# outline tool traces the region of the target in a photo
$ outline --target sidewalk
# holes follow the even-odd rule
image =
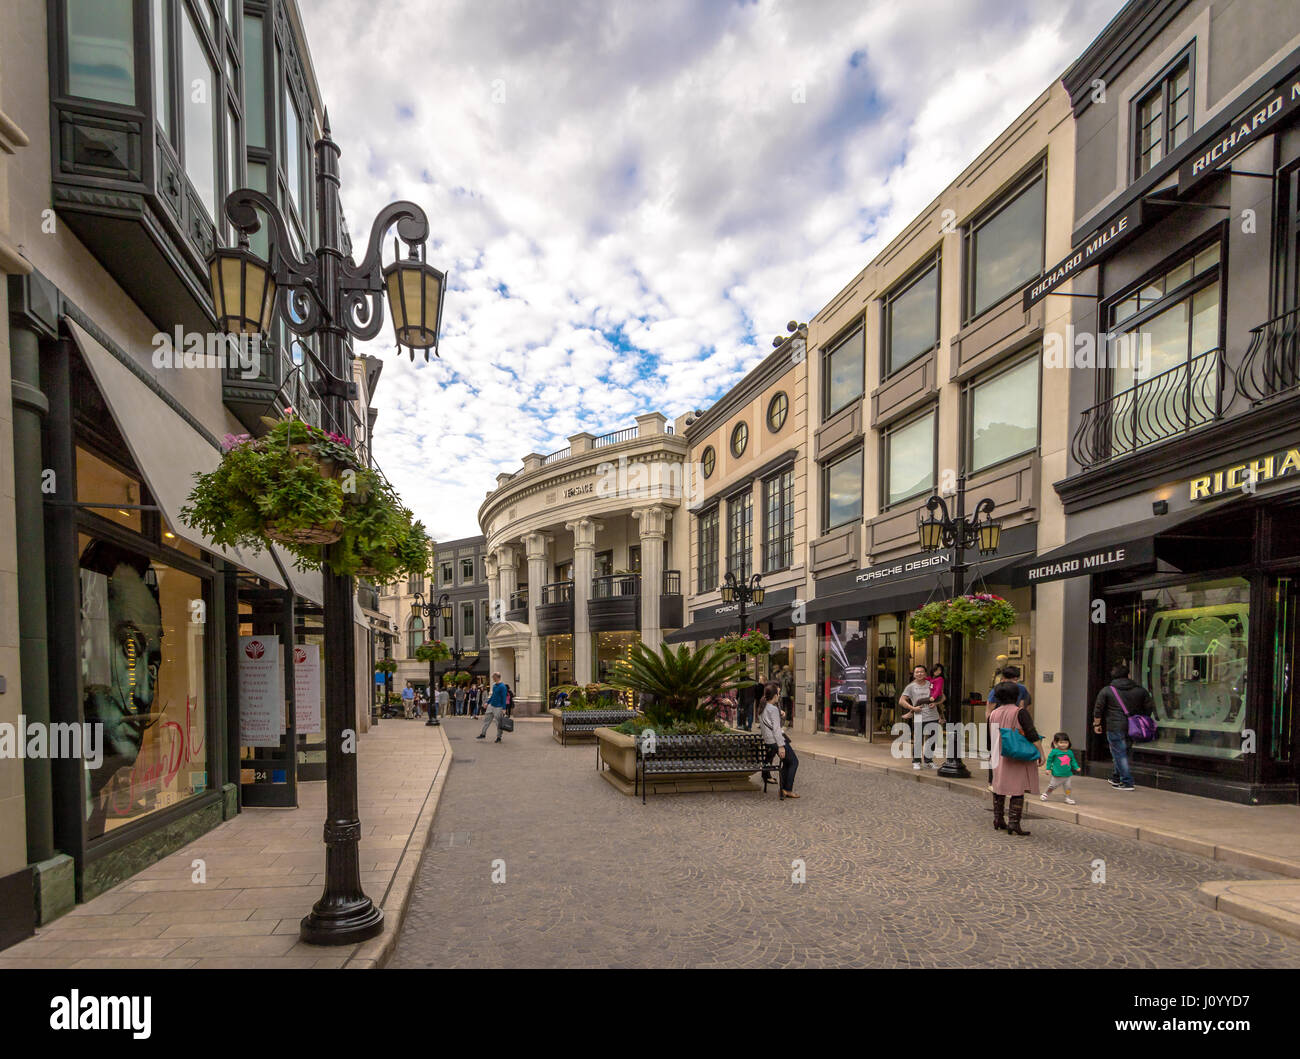
[[[322,780],[299,785],[299,809],[250,809],[37,932],[36,937],[0,951],[0,968],[103,968],[107,967],[214,968],[374,967],[380,965],[395,941],[452,757],[444,727],[426,727],[423,721],[384,720],[360,737],[358,761],[361,877],[365,893],[386,912],[384,933],[362,944],[332,947],[301,944],[297,925],[321,896],[326,866],[322,839],[327,787]],[[193,882],[195,859],[205,861],[206,882]]]
[[[1276,881],[1204,884],[1201,888],[1201,902],[1225,912],[1300,938],[1300,805],[1248,806],[1191,795],[1142,788],[1126,793],[1113,790],[1105,780],[1078,776],[1073,779],[1074,806],[1065,806],[1061,792],[1055,792],[1050,803],[1027,797],[1026,816],[1061,820],[1233,864],[1275,873],[1286,878]],[[913,771],[911,758],[894,759],[888,742],[869,743],[855,737],[818,733],[790,733],[798,754],[849,766],[884,771],[900,780],[934,784],[989,800],[986,769],[971,767],[972,779],[947,779],[928,769]]]

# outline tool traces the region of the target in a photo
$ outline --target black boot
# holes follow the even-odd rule
[[[1007,826],[1005,818],[1005,796],[993,794],[994,826],[995,830],[1006,830]]]
[[[1007,829],[1010,834],[1022,836],[1027,836],[1031,833],[1021,828],[1021,822],[1024,806],[1024,796],[1020,795],[1011,797],[1008,816],[1010,821]]]

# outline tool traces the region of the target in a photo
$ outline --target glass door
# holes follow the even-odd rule
[[[1297,629],[1300,606],[1300,585],[1294,577],[1278,577],[1273,590],[1276,616],[1271,654],[1273,659],[1272,686],[1267,746],[1260,748],[1265,756],[1266,779],[1278,780],[1293,779],[1297,776],[1296,762],[1300,754],[1300,724],[1297,717],[1295,679],[1297,653],[1300,649],[1300,634]]]

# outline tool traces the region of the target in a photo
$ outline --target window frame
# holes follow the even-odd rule
[[[886,512],[913,501],[918,497],[934,492],[938,479],[939,437],[939,408],[937,402],[932,402],[916,412],[888,425],[881,432],[879,480],[881,512]],[[889,503],[891,438],[894,434],[915,424],[928,416],[932,417],[932,480],[931,485]]]
[[[880,377],[882,381],[888,380],[934,351],[940,342],[943,289],[942,278],[942,249],[937,247],[915,267],[889,289],[879,300],[881,318]],[[918,285],[933,268],[935,272],[935,292],[934,339],[929,347],[917,351],[907,360],[891,368],[892,314],[893,304]]]
[[[714,503],[711,507],[699,514],[696,519],[697,535],[697,592],[704,593],[715,590],[721,582],[718,574],[720,555],[721,511],[720,503]],[[711,577],[705,578],[706,572],[710,573]],[[706,542],[711,543],[706,549]]]
[[[865,317],[858,317],[831,342],[823,350],[821,357],[822,418],[824,422],[833,418],[845,409],[851,407],[855,401],[861,401],[866,394],[866,326]],[[857,393],[834,408],[830,406],[831,393],[830,388],[831,373],[828,366],[832,358],[860,332],[862,336],[862,354],[860,363],[862,382]]]
[[[1196,104],[1195,85],[1195,38],[1183,50],[1168,63],[1129,100],[1129,171],[1130,183],[1138,180],[1165,162],[1181,144],[1187,142],[1195,130],[1195,108]],[[1162,152],[1161,159],[1146,169],[1141,168],[1142,161],[1141,140],[1142,129],[1139,119],[1139,113],[1143,103],[1157,92],[1161,94]],[[1188,101],[1187,134],[1179,144],[1170,146],[1169,103],[1169,88],[1175,72],[1185,60],[1188,68]]]
[[[707,445],[701,454],[701,470],[704,478],[707,479],[711,477],[716,467],[716,451],[713,445]]]
[[[729,452],[734,459],[741,459],[747,450],[749,439],[749,429],[747,421],[741,420],[734,425],[729,437]],[[737,438],[741,439],[738,447]]]
[[[1013,294],[1023,290],[1026,284],[1041,276],[1046,267],[1047,191],[1047,160],[1044,156],[1015,178],[1007,188],[999,193],[966,224],[963,231],[962,264],[963,273],[962,322],[965,326],[996,307]],[[976,273],[975,252],[979,232],[1008,209],[1040,179],[1043,185],[1043,210],[1041,218],[1039,265],[1034,273],[993,298],[982,308],[976,309]]]
[[[726,498],[726,572],[735,574],[738,580],[746,580],[756,571],[753,560],[754,542],[754,501],[752,483],[746,483],[745,488],[735,492]],[[733,538],[733,507],[747,513],[747,518],[743,516],[739,524],[743,541],[738,541]],[[737,555],[743,550],[745,554],[745,562],[741,570],[737,569],[735,562]]]
[[[820,521],[822,535],[843,527],[863,520],[865,512],[865,446],[860,442],[822,461],[820,465],[821,487]],[[830,500],[829,479],[832,468],[854,457],[858,457],[860,464],[860,472],[858,481],[859,509],[856,518],[850,517],[834,524],[830,524]]]
[[[794,465],[789,465],[762,479],[762,573],[767,574],[789,569],[794,563]],[[779,493],[776,507],[779,535],[773,536],[772,531],[770,492],[775,487]],[[775,545],[779,549],[778,562],[773,562],[772,550]]]
[[[770,432],[777,435],[785,427],[789,413],[789,398],[785,390],[776,392],[769,401],[765,416],[765,421]],[[773,411],[778,401],[783,401],[779,423],[773,426]]]
[[[964,381],[961,392],[962,426],[964,461],[969,476],[980,474],[1022,457],[1029,453],[1038,453],[1041,448],[1042,429],[1042,346],[1041,341],[1021,350],[976,376]],[[982,466],[976,466],[974,459],[974,396],[977,389],[1021,368],[1030,361],[1038,365],[1036,391],[1037,399],[1035,440],[1033,446]]]

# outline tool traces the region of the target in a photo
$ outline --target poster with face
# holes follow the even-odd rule
[[[87,762],[86,807],[87,838],[92,838],[207,788],[205,739],[204,648],[206,616],[201,579],[151,560],[115,543],[83,537],[79,568],[81,592],[81,668],[84,721],[102,727],[103,758],[94,769]]]

